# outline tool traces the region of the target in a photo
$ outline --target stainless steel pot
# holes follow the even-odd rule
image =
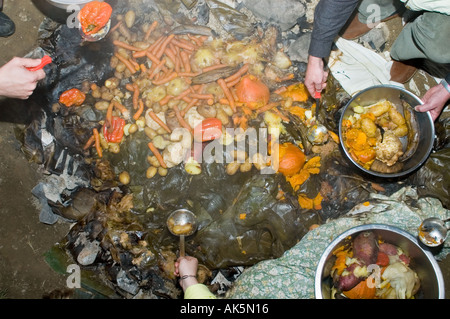
[[[345,155],[357,168],[366,173],[377,177],[390,178],[394,178],[408,175],[420,167],[428,158],[433,147],[435,136],[434,124],[431,115],[427,112],[423,113],[414,111],[419,128],[419,137],[418,146],[413,155],[403,163],[403,167],[400,171],[393,173],[381,173],[366,169],[354,160],[346,148],[343,141],[342,123],[349,115],[353,114],[353,107],[357,105],[364,106],[368,106],[376,103],[384,99],[389,101],[399,107],[402,105],[402,100],[409,104],[412,108],[423,103],[417,96],[405,89],[394,85],[382,85],[378,86],[373,86],[359,92],[351,99],[343,109],[339,124],[339,132],[340,142]]]
[[[410,234],[396,227],[384,224],[368,224],[351,228],[341,234],[332,241],[323,253],[317,265],[315,277],[315,297],[318,299],[329,299],[331,287],[330,282],[329,275],[335,259],[333,255],[333,251],[342,245],[345,239],[349,236],[353,238],[361,232],[369,230],[373,231],[376,235],[381,237],[384,241],[400,247],[411,259],[410,267],[417,273],[421,281],[421,287],[419,291],[419,297],[426,299],[445,299],[445,294],[444,281],[442,273],[438,264],[431,252],[421,247],[417,239]]]

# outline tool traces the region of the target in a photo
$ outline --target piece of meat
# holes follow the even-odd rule
[[[403,146],[399,138],[395,135],[393,131],[387,130],[384,134],[382,142],[378,142],[375,147],[376,155],[376,159],[384,163],[389,166],[394,165],[398,160],[401,155],[403,155]]]
[[[353,247],[354,257],[366,265],[375,264],[377,260],[378,253],[378,249],[377,241],[376,237],[374,233],[369,231],[366,231],[361,233],[354,239],[353,243]]]

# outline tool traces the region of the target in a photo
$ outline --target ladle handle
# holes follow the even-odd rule
[[[185,257],[185,237],[184,235],[180,235],[180,245],[179,243],[180,249],[180,257]]]

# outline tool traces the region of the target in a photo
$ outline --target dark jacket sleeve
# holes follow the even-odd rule
[[[309,54],[316,57],[327,58],[330,54],[332,45],[334,40],[340,31],[356,8],[360,0],[321,0],[316,7],[315,10],[313,29],[311,36],[311,41],[309,49]]]

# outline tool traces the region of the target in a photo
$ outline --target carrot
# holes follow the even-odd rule
[[[170,128],[152,111],[150,111],[152,110],[148,111],[149,116],[158,124],[169,133],[171,133],[172,132]]]
[[[259,114],[269,110],[277,106],[279,104],[275,102],[271,102],[273,103],[269,103],[256,110],[256,113]]]
[[[141,49],[118,40],[114,40],[113,43],[116,46],[132,51],[141,51]]]
[[[153,154],[157,159],[161,166],[161,167],[166,168],[167,168],[167,166],[163,159],[162,155],[161,154],[158,150],[151,141],[150,143],[149,141],[148,146],[150,150],[151,150]]]
[[[182,77],[193,77],[198,75],[202,73],[200,72],[188,72],[190,73],[185,72],[181,72],[177,74]]]
[[[132,84],[131,83],[127,83],[125,86],[125,88],[129,91],[133,92],[134,90],[134,88]]]
[[[147,50],[146,48],[146,50],[142,50],[137,52],[135,52],[131,55],[135,58],[141,58],[145,56],[146,56]]]
[[[159,101],[159,104],[162,106],[168,103],[173,97],[174,96],[170,95],[167,94],[164,98]]]
[[[180,48],[185,49],[190,51],[194,51],[195,50],[195,46],[189,43],[186,43],[174,38],[171,42],[176,46]]]
[[[215,65],[211,65],[213,66],[206,67],[202,69],[202,72],[206,72],[218,69],[227,67],[227,65],[225,64],[217,64]]]
[[[153,55],[157,56],[156,55],[164,42],[167,38],[168,37],[163,35],[151,46],[153,46],[151,50],[147,50],[150,51]]]
[[[239,77],[234,80],[235,81],[226,82],[227,86],[230,88],[236,85],[241,81],[241,77]]]
[[[203,43],[205,41],[201,39],[196,37],[197,36],[190,35],[192,34],[187,34],[188,38],[192,41],[195,42],[196,45],[200,47]]]
[[[158,80],[153,81],[152,83],[155,85],[161,85],[169,82],[174,79],[178,77],[178,74],[175,72],[171,72],[163,78]]]
[[[285,86],[283,86],[279,88],[274,91],[275,94],[281,94],[287,91],[287,87]]]
[[[120,26],[123,22],[124,21],[119,21],[118,23],[109,30],[109,34],[111,34],[120,27]]]
[[[189,130],[192,134],[193,132],[193,130],[187,122],[186,122],[181,114],[180,110],[178,109],[177,105],[174,105],[173,107],[173,111],[174,110],[179,123],[185,128]]]
[[[129,61],[129,60],[125,58],[116,52],[114,55],[123,63],[126,65],[126,66],[130,71],[133,74],[137,72],[134,67]]]
[[[156,75],[158,73],[162,70],[162,68],[166,62],[166,60],[164,57],[153,69],[149,76],[150,79],[153,79]]]
[[[224,79],[220,79],[216,81],[222,89],[225,95],[229,102],[230,107],[232,108],[233,112],[236,112],[236,108],[235,101],[229,88],[228,88]]]
[[[133,118],[134,120],[138,120],[139,118],[142,114],[144,110],[144,104],[142,100],[140,98],[138,102],[139,106],[139,107],[137,111],[134,115]]]
[[[119,110],[126,119],[130,117],[129,111],[125,106],[118,102],[119,101],[114,100],[113,102],[115,107]]]
[[[170,34],[162,43],[160,47],[155,55],[158,59],[162,57],[167,46],[174,37],[175,36],[174,34]]]
[[[286,122],[290,122],[290,119],[283,114],[278,108],[273,108],[272,111],[273,111],[279,115],[282,120]]]
[[[139,65],[134,59],[135,58],[132,58],[128,59],[129,61],[136,71],[139,71],[140,70],[140,66]]]
[[[276,82],[282,82],[290,80],[294,78],[294,75],[295,74],[291,73],[285,76],[280,78],[281,77],[278,77],[276,78]]]
[[[214,99],[214,95],[212,94],[205,94],[194,93],[190,94],[190,96],[191,98],[195,98],[201,100],[203,100]]]
[[[90,135],[92,136],[88,139],[83,148],[83,150],[87,150],[89,148],[94,144],[95,140],[95,136],[94,135]]]
[[[164,52],[167,56],[173,63],[175,66],[176,62],[176,56],[172,49],[170,47],[166,47],[165,51]]]
[[[246,73],[249,69],[249,65],[248,64],[244,64],[236,73],[224,79],[225,82],[230,82],[240,77]]]
[[[147,31],[145,35],[144,40],[148,40],[150,37],[151,33],[155,30],[158,25],[158,21],[156,19],[150,26]]]
[[[191,71],[191,67],[189,59],[189,57],[186,51],[182,51],[181,53],[180,51],[180,55],[184,69],[184,70],[186,73],[190,73]]]
[[[175,100],[179,100],[194,92],[192,87],[190,87],[188,88],[180,94],[178,96],[174,97]]]
[[[99,157],[101,158],[102,156],[102,149],[100,143],[100,138],[99,133],[97,128],[94,128],[93,131],[93,133],[95,141],[95,146]]]
[[[181,112],[181,116],[183,116],[184,118],[185,115],[189,110],[191,108],[199,102],[199,100],[197,99],[192,99],[188,104]]]
[[[114,102],[110,102],[110,103],[107,110],[106,115],[106,121],[105,125],[107,125],[107,127],[110,127],[112,123],[112,114],[114,106]]]
[[[133,83],[133,97],[132,99],[133,103],[133,107],[135,110],[138,109],[139,106],[138,103],[140,93],[138,85],[135,83]]]

